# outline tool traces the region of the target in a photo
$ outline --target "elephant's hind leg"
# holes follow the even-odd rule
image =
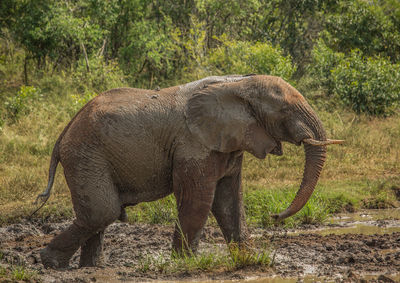
[[[86,200],[79,210],[75,208],[77,216],[80,215],[81,221],[85,222],[86,227],[92,231],[91,236],[81,244],[80,267],[97,266],[103,263],[102,249],[104,233],[105,228],[119,218],[121,213],[121,203],[118,191],[111,178],[112,177],[102,176],[101,181],[97,180],[91,188],[90,193],[88,190]]]
[[[81,253],[79,266],[83,267],[94,266],[98,266],[102,264],[103,264],[102,251],[102,247],[104,235],[104,230],[102,230],[97,233],[89,238],[81,247]]]
[[[64,268],[68,266],[69,260],[76,251],[81,247],[80,266],[93,266],[99,263],[99,257],[101,259],[103,234],[106,227],[120,217],[121,209],[121,205],[117,188],[113,183],[112,178],[102,171],[101,174],[88,176],[77,178],[75,172],[71,172],[65,170],[66,179],[71,192],[76,218],[71,226],[59,235],[55,237],[45,249],[41,251],[42,262],[45,267],[60,268]],[[84,180],[84,184],[80,184],[80,180]],[[88,170],[83,172],[88,173]]]
[[[88,237],[90,237],[90,232],[84,229],[75,221],[67,229],[53,239],[48,245],[48,246],[40,251],[41,261],[45,268],[67,268],[69,264],[69,261],[72,256],[78,249],[80,245],[82,240],[84,240]]]

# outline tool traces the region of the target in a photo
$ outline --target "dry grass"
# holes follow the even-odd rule
[[[342,181],[349,180],[358,181],[367,179],[372,180],[398,178],[400,174],[400,116],[383,119],[356,116],[350,113],[331,113],[321,112],[321,116],[329,137],[347,140],[343,145],[333,145],[328,147],[328,157],[319,183],[326,183],[330,181]],[[301,180],[302,169],[304,165],[304,156],[303,149],[290,144],[284,144],[284,155],[280,157],[269,155],[264,162],[247,155],[244,169],[244,178],[246,186],[261,185],[272,187],[297,183]]]

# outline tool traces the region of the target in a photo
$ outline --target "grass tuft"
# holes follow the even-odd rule
[[[35,271],[28,270],[26,267],[18,265],[19,266],[11,266],[7,268],[3,267],[0,266],[0,276],[1,282],[13,282],[28,281],[32,281],[36,282],[38,279],[37,272]]]
[[[151,271],[165,274],[194,272],[199,271],[231,271],[253,266],[264,267],[269,267],[271,262],[270,257],[270,253],[265,251],[247,251],[237,248],[230,248],[230,254],[223,253],[216,248],[215,247],[212,252],[204,252],[196,254],[187,251],[181,254],[172,253],[170,256],[162,255],[153,256],[149,255],[143,256],[136,265],[132,266],[135,271],[145,273]]]
[[[256,251],[249,249],[239,247],[237,244],[232,244],[232,242],[229,246],[232,263],[232,269],[239,269],[251,266],[261,266],[263,267],[270,266],[271,262],[270,253],[265,249],[260,251]]]

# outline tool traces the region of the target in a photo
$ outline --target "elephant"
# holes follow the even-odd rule
[[[171,247],[178,252],[188,250],[196,251],[201,233],[210,213],[214,215],[227,243],[233,242],[244,246],[249,240],[249,233],[246,225],[241,183],[241,172],[244,151],[264,160],[267,154],[282,155],[282,141],[304,146],[306,161],[301,184],[296,196],[288,208],[274,217],[278,222],[294,214],[305,205],[315,188],[326,157],[326,145],[342,142],[327,139],[321,121],[302,95],[288,83],[279,77],[264,75],[230,75],[226,76],[213,76],[178,86],[154,90],[131,88],[118,88],[104,92],[87,103],[66,126],[55,143],[50,162],[48,187],[38,198],[45,202],[50,196],[58,163],[62,164],[66,181],[69,188],[76,217],[71,225],[52,240],[40,253],[42,264],[47,268],[67,268],[74,253],[81,247],[80,267],[101,265],[102,244],[105,228],[116,220],[126,218],[125,207],[156,200],[173,193],[176,199],[178,218]]]

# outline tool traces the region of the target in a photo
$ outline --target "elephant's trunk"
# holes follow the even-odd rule
[[[302,182],[299,190],[297,193],[295,198],[287,209],[278,215],[273,217],[278,221],[282,220],[293,215],[299,211],[306,204],[308,200],[311,196],[314,190],[318,180],[324,164],[326,157],[326,146],[315,146],[308,144],[304,144],[305,153],[306,159]]]
[[[315,137],[315,139],[311,138],[303,139],[305,154],[305,166],[302,181],[299,189],[295,197],[295,198],[287,209],[281,213],[273,216],[277,221],[282,220],[297,213],[307,202],[313,193],[323,167],[326,157],[326,145],[336,143],[340,143],[343,141],[327,140],[326,135],[321,122],[309,105],[302,105],[297,108],[302,115],[302,116],[307,118],[303,120],[308,122],[303,124],[308,126],[307,132]]]

